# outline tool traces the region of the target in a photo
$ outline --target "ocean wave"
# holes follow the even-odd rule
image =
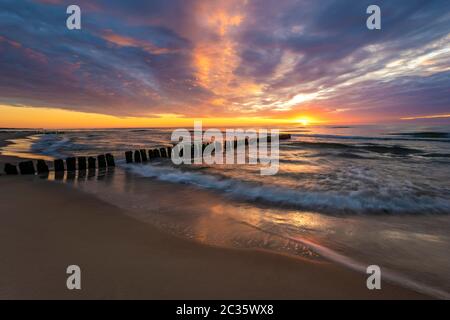
[[[439,135],[431,136],[433,135],[425,136],[427,135],[419,136],[421,135],[395,134],[389,134],[389,137],[383,136],[369,136],[347,135],[343,135],[321,134],[309,134],[293,133],[292,135],[296,137],[320,138],[327,139],[357,140],[362,140],[395,141],[424,141],[439,142],[450,143],[450,136],[447,134]],[[405,137],[406,136],[411,136],[411,138]],[[394,137],[395,135],[399,135],[398,137]]]
[[[427,195],[403,194],[396,196],[396,189],[381,195],[376,192],[350,192],[312,191],[291,189],[283,187],[275,187],[258,184],[235,179],[217,177],[213,175],[186,171],[167,166],[124,164],[124,168],[138,175],[174,183],[188,184],[204,188],[223,192],[227,195],[237,199],[270,205],[335,214],[421,214],[425,213],[444,214],[450,213],[450,200],[446,198]]]
[[[60,135],[50,134],[42,135],[37,141],[32,144],[31,149],[33,152],[55,157],[62,157],[61,149],[66,145],[70,144],[70,139],[66,137]]]
[[[429,154],[425,154],[421,155],[424,157],[437,158],[450,158],[450,153],[427,153]]]
[[[398,145],[385,145],[366,143],[368,144],[349,144],[330,142],[316,142],[303,141],[299,142],[292,142],[289,146],[295,146],[308,148],[341,149],[350,149],[356,151],[366,151],[381,154],[406,155],[423,153],[423,151],[416,149],[405,147]]]
[[[390,133],[389,135],[409,136],[420,138],[450,138],[450,133],[446,132],[430,131],[422,131],[420,132],[416,132],[396,133]]]
[[[32,152],[57,158],[63,158],[61,157],[71,156],[75,153],[86,151],[92,151],[94,147],[84,144],[74,143],[70,137],[64,135],[56,134],[47,134],[39,137],[39,139],[34,142],[31,147]]]

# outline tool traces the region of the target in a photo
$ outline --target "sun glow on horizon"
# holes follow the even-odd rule
[[[310,121],[306,118],[298,118],[300,119],[296,119],[296,122],[300,123],[304,126],[309,125],[310,123]]]
[[[324,121],[319,121],[315,118],[314,118],[307,116],[301,116],[293,119],[293,122],[296,123],[300,124],[304,126],[320,123],[318,122],[323,122]]]
[[[284,125],[288,124],[297,123],[291,119],[283,118],[273,118],[261,116],[245,117],[201,117],[187,117],[176,114],[156,114],[143,117],[122,117],[110,115],[75,111],[55,108],[16,106],[0,105],[0,128],[12,128],[69,129],[112,128],[158,127],[191,127],[196,120],[201,120],[205,127],[244,126]],[[303,117],[301,123],[310,123],[311,119],[308,117]]]

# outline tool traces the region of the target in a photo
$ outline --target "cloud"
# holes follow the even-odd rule
[[[331,119],[338,113],[357,115],[362,119],[390,119],[427,114],[447,114],[450,108],[449,82],[450,62],[450,19],[445,0],[377,1],[382,11],[382,30],[371,31],[366,28],[366,9],[371,1],[327,0],[322,1],[304,0],[240,0],[218,1],[185,0],[123,1],[114,0],[76,1],[82,10],[82,31],[70,31],[65,28],[66,8],[70,1],[58,0],[22,1],[5,0],[0,3],[0,104],[50,107],[123,116],[143,116],[155,114],[173,114],[191,116],[232,116],[236,115],[281,117],[314,110]]]

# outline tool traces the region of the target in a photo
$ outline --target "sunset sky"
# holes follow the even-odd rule
[[[107,0],[0,0],[0,127],[112,127],[184,125],[196,118],[205,118],[212,125],[267,123],[371,123],[436,119],[450,122],[450,4],[448,0],[365,1],[331,0],[139,0],[129,1]],[[66,29],[66,7],[71,4],[79,5],[82,12],[82,30]],[[380,5],[382,15],[382,30],[366,29],[366,8],[372,4]]]

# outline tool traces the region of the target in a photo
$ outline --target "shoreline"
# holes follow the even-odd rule
[[[2,148],[11,144],[12,144],[12,142],[7,140],[26,138],[33,135],[36,133],[32,133],[24,131],[13,131],[9,132],[3,131],[4,132],[0,132],[0,148]],[[9,162],[13,162],[15,163],[24,160],[24,159],[14,156],[9,156],[3,155],[0,151],[0,176],[4,175],[3,168],[5,163]]]
[[[0,182],[3,191],[0,196],[0,227],[3,237],[0,245],[5,263],[0,264],[0,271],[5,277],[0,282],[0,299],[129,299],[133,298],[140,299],[428,299],[432,297],[383,281],[382,290],[369,291],[366,287],[366,275],[329,261],[318,261],[262,250],[218,247],[175,236],[152,225],[132,218],[126,211],[69,185],[23,176],[10,177],[2,176]],[[81,293],[65,289],[65,268],[71,264],[80,264],[83,276]],[[0,155],[0,163],[5,158]]]

